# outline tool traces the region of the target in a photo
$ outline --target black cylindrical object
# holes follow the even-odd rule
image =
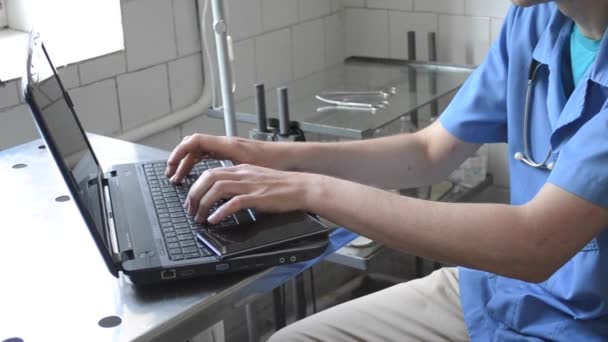
[[[287,87],[277,88],[278,102],[279,128],[279,134],[282,136],[288,136],[290,132],[289,102],[288,97],[288,91]]]
[[[428,60],[432,62],[436,62],[437,60],[437,52],[436,33],[434,32],[429,32],[428,35]]]
[[[429,32],[428,37],[428,57],[430,62],[437,62],[437,53],[436,32]],[[430,76],[429,88],[431,96],[435,97],[437,94],[437,77],[435,73],[430,73],[429,78]],[[430,103],[430,114],[432,118],[437,118],[439,114],[439,105],[436,99]]]
[[[417,60],[416,51],[416,32],[414,31],[409,31],[407,34],[408,57],[408,60],[413,61]]]
[[[411,104],[415,107],[417,107],[417,69],[414,67],[408,67],[408,88],[411,99]],[[416,35],[414,31],[409,31],[407,35],[408,41],[408,60],[412,61],[416,61]],[[413,125],[418,128],[418,110],[413,110],[410,114],[410,119]]]
[[[429,76],[431,77],[429,81],[429,87],[430,93],[433,97],[437,96],[437,79],[435,75],[434,75]],[[430,103],[430,114],[432,118],[437,118],[439,115],[439,104],[437,98]]]
[[[413,107],[417,107],[417,95],[418,91],[417,86],[417,82],[418,76],[416,67],[409,67],[408,70],[408,88],[411,100],[411,104]],[[419,128],[418,110],[416,109],[410,112],[410,120],[414,127]]]
[[[268,133],[267,124],[267,118],[265,98],[265,89],[264,84],[256,84],[256,97],[257,119],[257,127],[259,132],[264,133]]]
[[[411,95],[413,92],[414,94],[418,91],[417,86],[417,77],[418,79],[417,69],[414,67],[410,67],[407,69],[408,75],[408,89]]]

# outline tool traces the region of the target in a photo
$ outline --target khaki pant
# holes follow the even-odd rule
[[[298,341],[434,341],[469,341],[468,334],[463,318],[459,295],[458,272],[456,268],[443,268],[424,278],[406,282],[328,309],[290,325],[279,331],[270,338],[269,342]]]

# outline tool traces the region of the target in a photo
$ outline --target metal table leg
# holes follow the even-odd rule
[[[292,285],[294,302],[294,308],[295,312],[296,320],[299,320],[306,317],[306,304],[305,283],[304,278],[302,273],[293,279]]]
[[[275,330],[277,331],[286,326],[285,297],[284,285],[281,286],[273,290],[273,296],[274,314]]]
[[[259,340],[259,335],[255,318],[253,314],[253,308],[252,310],[253,302],[245,305],[245,310],[247,326],[248,334],[248,341],[251,342],[258,342]]]

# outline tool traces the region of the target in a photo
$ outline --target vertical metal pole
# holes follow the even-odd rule
[[[281,136],[289,136],[290,132],[290,123],[289,106],[288,93],[288,89],[284,87],[277,89],[278,103],[279,124],[280,126],[279,132]]]
[[[284,293],[284,286],[286,285],[281,285],[273,290],[273,295],[274,317],[275,326],[276,332],[286,326],[285,298]]]
[[[251,342],[258,342],[259,340],[259,335],[257,329],[257,323],[254,315],[253,312],[252,305],[253,307],[253,302],[252,302],[245,305],[246,320],[247,324],[248,334],[248,341]]]
[[[267,122],[266,104],[265,99],[265,89],[264,84],[256,84],[256,95],[257,117],[257,128],[259,132],[264,133],[268,133]]]
[[[311,266],[309,269],[311,293],[313,309],[313,314],[318,312],[317,311],[317,306],[316,287],[314,275],[314,266]]]
[[[408,55],[408,60],[410,61],[414,61],[417,59],[416,52],[416,32],[414,31],[409,31],[407,34]]]
[[[232,75],[231,71],[228,51],[227,24],[225,18],[225,14],[223,0],[212,0],[213,24],[213,28],[215,33],[215,37],[217,53],[218,66],[223,104],[226,136],[237,136],[236,117],[234,107],[234,97],[232,91]]]
[[[293,279],[292,284],[293,300],[295,312],[296,320],[302,319],[306,317],[306,299],[304,278],[302,272]]]
[[[415,68],[409,66],[408,71],[408,84],[411,102],[410,107],[417,107],[417,72]],[[415,61],[417,53],[416,52],[416,33],[413,31],[409,31],[407,34],[408,56],[408,61]],[[410,120],[416,129],[418,127],[419,123],[417,110],[413,110],[410,114]]]
[[[428,55],[429,61],[434,62],[438,61],[437,60],[437,52],[436,37],[436,33],[434,32],[429,32],[428,35]]]
[[[408,70],[408,84],[411,102],[411,107],[417,107],[417,70],[411,66]],[[407,35],[408,55],[408,61],[414,61],[417,59],[416,46],[416,33],[413,31],[409,31]],[[415,273],[417,278],[420,278],[422,276],[423,260],[419,257],[415,257]],[[418,110],[413,110],[410,114],[410,120],[416,129],[420,128],[419,127],[419,119]]]
[[[429,62],[437,62],[437,56],[436,33],[431,31],[428,35]],[[437,74],[433,72],[429,73],[430,80],[429,85],[429,89],[432,97],[437,95]],[[430,111],[431,119],[433,120],[437,118],[439,114],[439,105],[437,100],[433,100],[430,104]]]

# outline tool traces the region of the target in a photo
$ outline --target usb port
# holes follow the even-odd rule
[[[175,279],[176,277],[176,272],[174,269],[170,269],[168,270],[162,270],[161,273],[161,279],[164,280]]]

